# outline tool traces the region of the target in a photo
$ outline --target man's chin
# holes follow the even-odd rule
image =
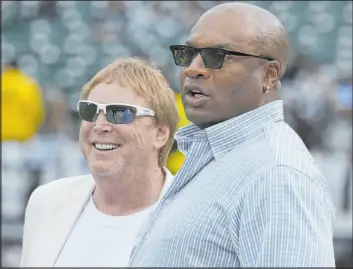
[[[112,177],[117,175],[121,171],[122,171],[121,167],[114,165],[116,166],[98,166],[92,165],[94,166],[90,166],[90,170],[93,176],[104,177]]]
[[[188,111],[187,115],[188,120],[201,129],[204,129],[208,127],[212,126],[212,124],[208,116],[201,113],[198,111]]]

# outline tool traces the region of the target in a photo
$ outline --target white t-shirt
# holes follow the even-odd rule
[[[68,238],[55,264],[55,267],[127,267],[129,262],[131,252],[135,244],[142,224],[147,221],[150,214],[154,211],[158,204],[158,202],[142,211],[126,216],[115,216],[107,215],[99,211],[96,207],[91,196],[88,202]],[[164,195],[172,180],[172,175],[167,174],[164,186],[162,190],[160,198]]]

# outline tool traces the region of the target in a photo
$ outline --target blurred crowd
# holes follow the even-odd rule
[[[180,102],[178,78],[178,70],[174,65],[168,45],[185,43],[189,31],[201,13],[219,3],[226,1],[7,1],[2,1],[2,242],[2,266],[18,266],[25,207],[31,192],[38,186],[60,178],[90,173],[77,144],[79,120],[76,110],[80,89],[101,67],[122,56],[136,56],[147,59],[161,69],[175,90],[181,117],[180,127],[188,124]],[[289,31],[292,55],[280,89],[285,106],[285,119],[298,133],[314,156],[329,182],[337,209],[337,217],[335,231],[335,248],[337,265],[353,265],[352,238],[352,1],[246,1],[262,6],[277,15]],[[183,161],[183,157],[175,146],[167,164],[172,172],[176,173]]]

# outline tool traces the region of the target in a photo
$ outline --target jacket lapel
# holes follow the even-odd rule
[[[59,200],[52,210],[53,214],[48,218],[47,227],[47,231],[42,235],[39,247],[44,247],[41,262],[42,266],[53,267],[70,233],[93,191],[95,184],[93,178],[87,175],[87,180],[82,180],[75,188],[68,191],[67,195],[62,195],[62,199]]]

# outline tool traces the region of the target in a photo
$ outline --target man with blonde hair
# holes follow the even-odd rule
[[[165,166],[173,141],[179,117],[176,106],[174,93],[161,72],[140,59],[126,58],[117,61],[102,69],[83,88],[77,110],[82,120],[79,138],[79,144],[90,168],[92,174],[77,177],[61,179],[37,188],[31,196],[26,211],[21,266],[48,267],[94,267],[127,266],[129,258],[141,225],[146,220],[168,188],[173,176]]]

